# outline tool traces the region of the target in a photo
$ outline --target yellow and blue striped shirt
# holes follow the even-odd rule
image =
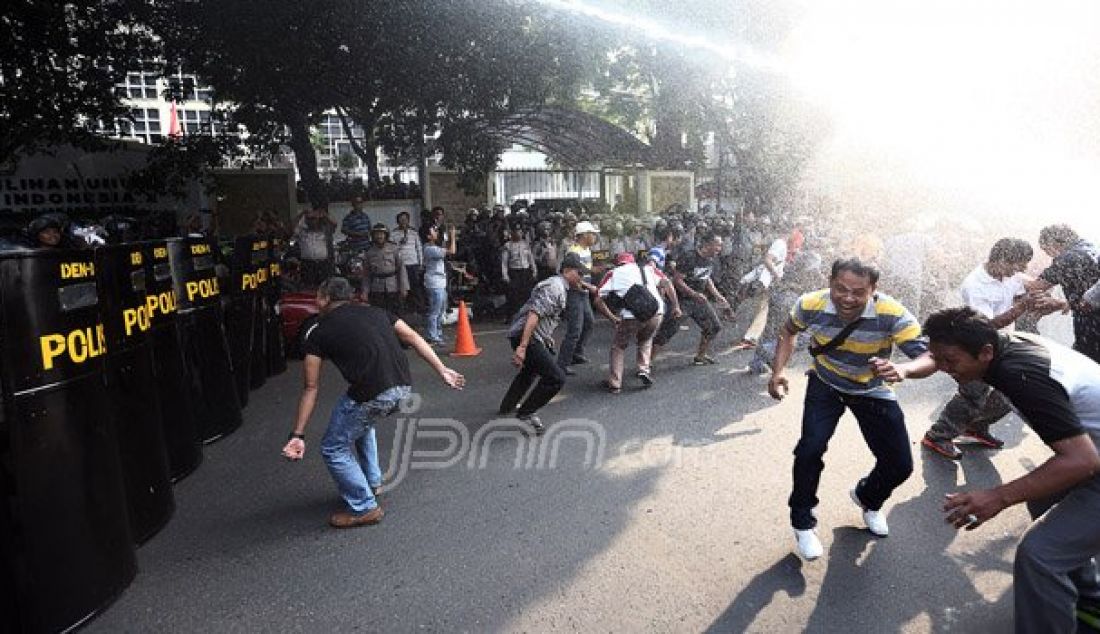
[[[842,344],[814,359],[813,370],[822,381],[839,391],[850,394],[892,400],[897,399],[891,387],[873,375],[868,361],[873,357],[889,359],[894,345],[912,359],[928,352],[927,342],[915,317],[896,300],[882,293],[876,293],[873,300],[869,301],[859,318],[860,322]],[[827,288],[802,295],[791,310],[790,320],[796,331],[808,331],[817,345],[825,345],[847,325],[838,315]]]

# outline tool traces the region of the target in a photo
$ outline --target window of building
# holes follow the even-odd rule
[[[125,82],[119,86],[121,92],[131,99],[158,99],[157,75],[153,73],[141,72],[132,72],[127,75]]]
[[[148,143],[160,143],[163,137],[159,110],[155,108],[130,108],[131,118],[118,120],[115,132],[120,137],[133,139]]]
[[[196,76],[178,72],[168,76],[168,84],[173,93],[178,92],[185,101],[201,101],[211,103],[213,96],[211,87],[200,85]]]
[[[197,134],[217,134],[221,132],[221,125],[216,121],[211,122],[211,112],[207,110],[201,110],[178,108],[177,114],[181,128],[184,134],[188,135]]]

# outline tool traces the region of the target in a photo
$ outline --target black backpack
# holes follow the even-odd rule
[[[625,308],[631,312],[638,321],[647,321],[657,314],[660,307],[659,301],[649,290],[644,265],[639,262],[638,266],[641,273],[642,284],[633,284],[621,298],[617,293],[609,294],[606,301],[608,305],[613,311],[618,312]]]

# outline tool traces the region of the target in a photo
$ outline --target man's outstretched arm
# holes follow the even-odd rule
[[[457,389],[462,389],[465,384],[465,378],[459,373],[444,365],[430,345],[414,330],[402,320],[394,322],[394,330],[399,340],[413,348],[421,358],[425,360],[439,375],[448,386]]]

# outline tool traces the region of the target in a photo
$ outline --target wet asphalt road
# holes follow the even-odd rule
[[[928,455],[916,442],[955,385],[943,375],[899,387],[916,458],[916,473],[886,505],[892,536],[878,540],[865,531],[847,491],[873,464],[852,417],[845,416],[826,457],[818,512],[826,556],[809,564],[796,558],[786,513],[792,449],[797,439],[805,377],[792,369],[792,396],[778,405],[765,394],[765,379],[742,371],[751,353],[723,353],[717,366],[698,368],[688,362],[698,331],[682,332],[656,366],[657,385],[646,392],[631,383],[616,397],[598,389],[605,371],[609,325],[600,321],[589,352],[592,360],[542,414],[555,429],[540,441],[521,440],[512,424],[496,417],[496,406],[513,374],[500,326],[481,325],[479,357],[448,360],[470,380],[465,392],[449,392],[419,360],[413,360],[415,387],[424,396],[419,412],[393,417],[379,427],[383,466],[391,471],[382,525],[343,531],[328,528],[326,518],[341,505],[317,450],[329,409],[345,386],[334,368],[326,365],[304,463],[287,463],[279,454],[292,423],[300,383],[298,362],[253,394],[241,429],[206,449],[203,466],[175,487],[177,509],[171,522],[139,551],[140,574],[121,598],[88,626],[87,632],[558,631],[636,631],[991,632],[1011,629],[1011,565],[1015,544],[1028,522],[1024,508],[1011,508],[977,531],[958,533],[942,522],[942,495],[963,487],[988,487],[1023,474],[1049,452],[1013,415],[994,428],[1008,443],[1000,453],[971,449],[959,464]],[[1065,322],[1044,323],[1044,329],[1065,338]]]

